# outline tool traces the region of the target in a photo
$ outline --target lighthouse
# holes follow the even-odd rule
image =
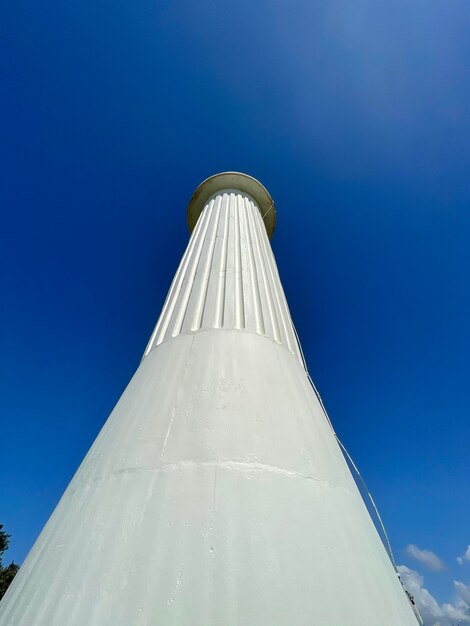
[[[274,202],[265,187],[252,177],[233,171],[209,177],[195,190],[186,213],[191,236],[140,365],[48,521],[0,605],[0,626],[416,626],[418,621],[367,510],[306,371],[270,244],[276,221]]]

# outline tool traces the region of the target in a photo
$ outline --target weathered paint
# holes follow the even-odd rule
[[[0,626],[307,626],[414,626],[418,624],[303,368],[283,292],[257,203],[243,189],[220,191],[206,202],[140,366],[94,443],[0,605]]]

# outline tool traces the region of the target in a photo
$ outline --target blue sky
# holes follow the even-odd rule
[[[457,561],[470,543],[469,365],[470,343],[470,6],[468,1],[340,0],[281,2],[79,0],[39,2],[8,0],[0,5],[1,251],[1,397],[0,520],[12,534],[11,558],[22,561],[138,364],[189,236],[184,218],[188,198],[201,180],[221,170],[242,170],[260,179],[275,197],[279,222],[272,244],[310,370],[338,432],[359,465],[380,508],[399,564],[420,576],[439,604],[464,602],[465,591],[453,581],[470,586],[470,560]],[[445,566],[433,570],[428,559],[408,545],[433,552]],[[452,611],[439,606],[433,620],[447,626]]]

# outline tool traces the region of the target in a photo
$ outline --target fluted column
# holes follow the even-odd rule
[[[184,333],[189,333],[204,329],[226,329],[250,332],[264,336],[283,346],[301,361],[301,356],[273,254],[259,207],[249,195],[236,190],[222,190],[211,198],[205,205],[173,281],[161,314],[146,350],[145,355],[163,342]]]

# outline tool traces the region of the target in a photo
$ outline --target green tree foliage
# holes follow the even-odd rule
[[[20,566],[12,562],[6,566],[3,565],[3,556],[9,545],[9,536],[3,529],[3,525],[0,523],[0,599],[3,597],[16,574]]]

